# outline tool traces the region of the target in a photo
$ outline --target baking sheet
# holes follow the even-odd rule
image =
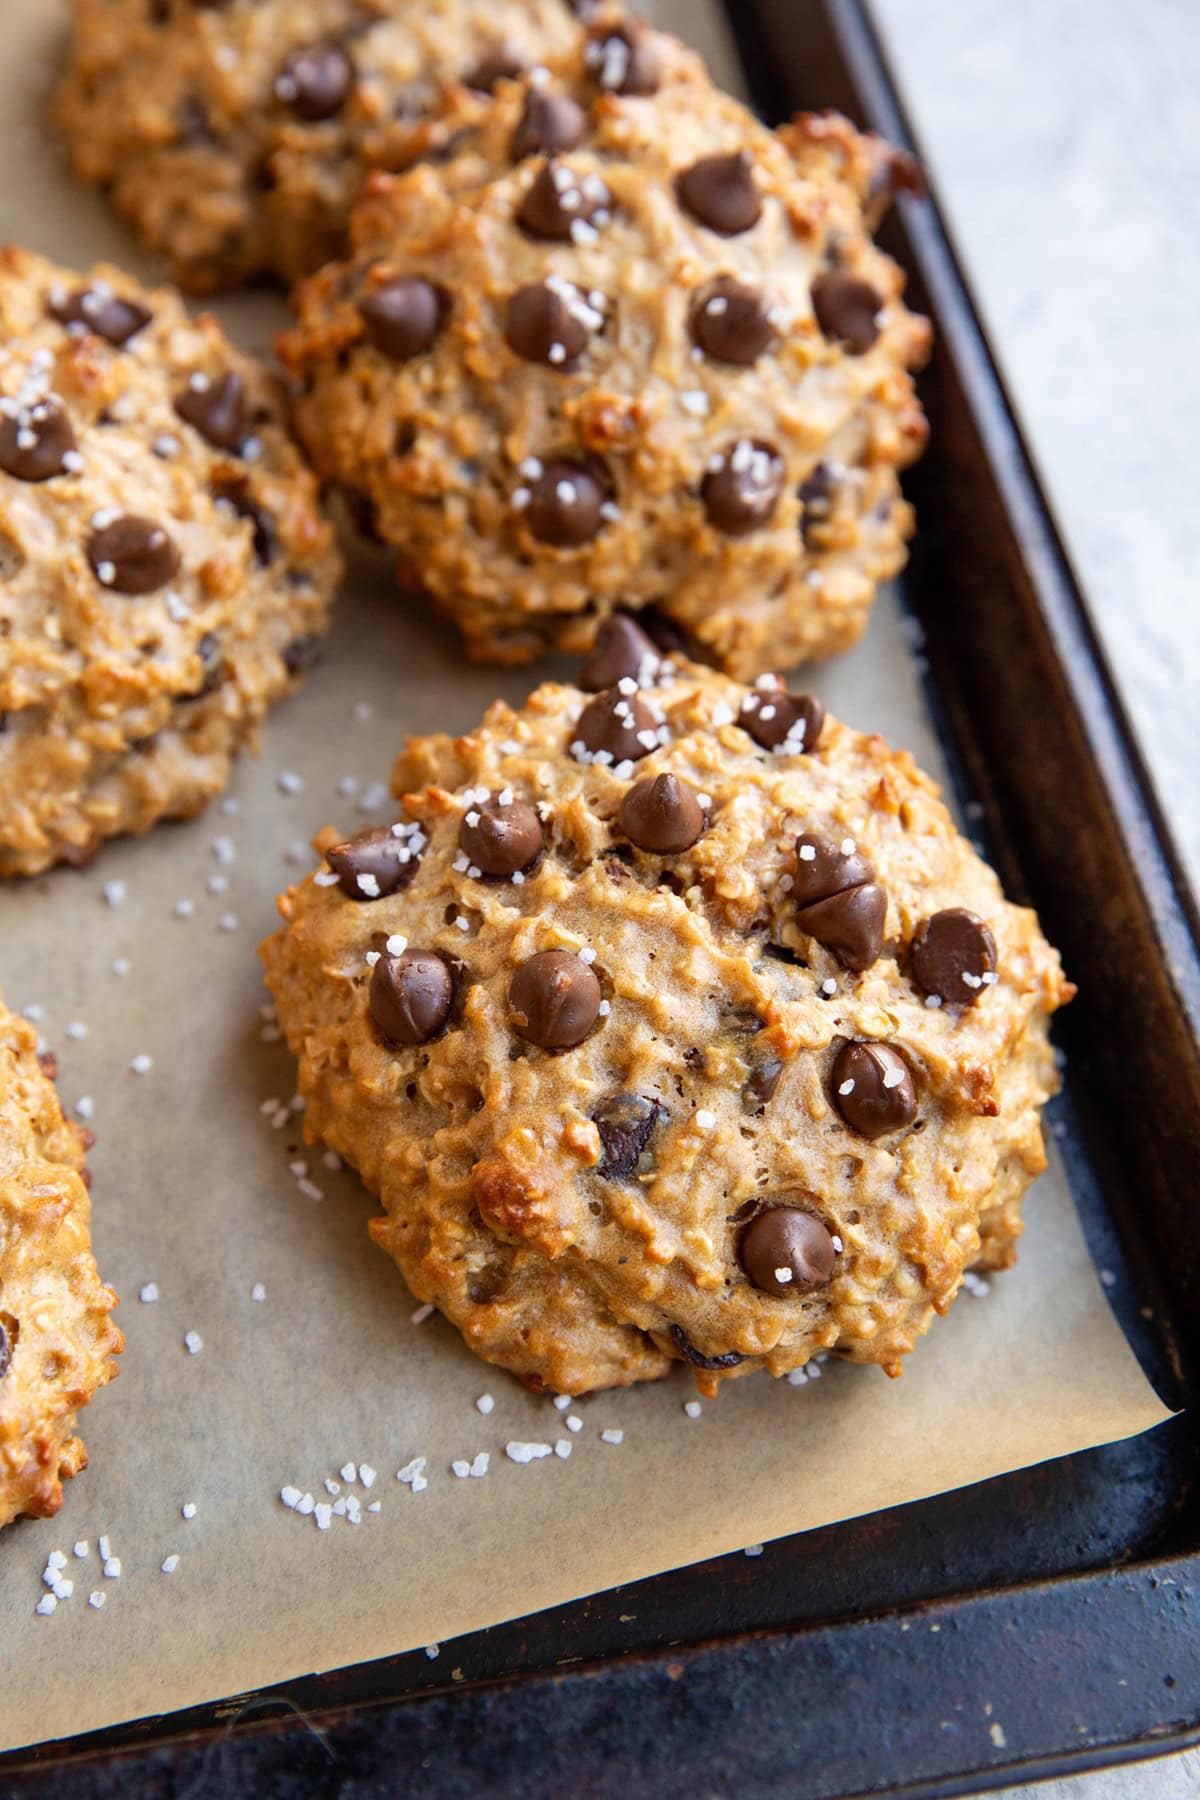
[[[311,863],[300,847],[322,823],[351,828],[390,815],[381,787],[404,732],[470,727],[497,690],[519,702],[534,678],[466,666],[451,635],[395,601],[382,562],[361,561],[346,592],[327,662],[270,723],[262,761],[241,766],[226,803],[200,820],[107,848],[91,869],[0,889],[0,984],[17,1007],[42,1008],[41,1031],[59,1055],[64,1103],[92,1102],[95,1242],[103,1274],[122,1292],[123,1372],[84,1417],[93,1467],[70,1487],[58,1521],[19,1524],[0,1536],[0,1749],[65,1735],[436,1642],[452,1667],[454,1635],[694,1560],[816,1525],[969,1483],[1148,1428],[1166,1417],[1108,1311],[1057,1162],[1030,1195],[1021,1265],[978,1298],[964,1294],[893,1384],[878,1371],[831,1365],[804,1387],[749,1378],[689,1417],[690,1377],[573,1403],[568,1415],[472,1358],[437,1315],[422,1321],[396,1270],[365,1237],[372,1204],[352,1177],[302,1145],[291,1061],[265,1021],[255,943],[274,925],[274,894]],[[33,76],[48,68],[62,7],[1,0],[0,116],[12,119],[0,231],[78,265],[104,254],[145,269],[98,202],[71,189],[37,131]],[[895,602],[885,599],[861,648],[811,682],[835,713],[910,746],[934,773],[940,760]],[[334,1516],[327,1531],[279,1504],[284,1484],[330,1506],[354,1493],[363,1521]],[[260,298],[221,309],[245,344],[266,343],[280,311]],[[62,1550],[75,1591],[49,1618],[35,1612],[48,1553]],[[682,3],[657,9],[697,35],[716,15]],[[515,1463],[505,1445],[561,1443],[571,1451]],[[490,1453],[486,1476],[458,1479],[450,1465]],[[103,1535],[122,1572],[104,1577],[97,1548]],[[423,1491],[395,1477],[424,1456]]]

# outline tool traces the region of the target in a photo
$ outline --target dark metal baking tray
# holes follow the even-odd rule
[[[1186,1414],[1146,1435],[921,1502],[779,1541],[759,1560],[738,1556],[680,1570],[458,1640],[435,1664],[416,1652],[0,1759],[3,1796],[375,1795],[413,1786],[439,1794],[773,1796],[834,1800],[865,1794],[946,1795],[1149,1754],[1200,1740],[1200,1446]],[[1081,990],[1060,1031],[1068,1078],[1051,1116],[1096,1260],[1116,1277],[1111,1298],[1150,1375],[1170,1405],[1186,1408],[1200,1372],[1200,931],[1178,858],[935,203],[903,198],[884,235],[937,329],[937,352],[922,391],[933,425],[931,448],[910,482],[921,522],[905,597],[925,636],[930,697],[955,781],[1011,893],[1034,902]],[[833,105],[917,151],[859,0],[731,0],[731,19],[755,98],[768,115]]]

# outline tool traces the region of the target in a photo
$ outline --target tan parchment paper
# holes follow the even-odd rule
[[[371,1204],[350,1172],[331,1170],[269,1106],[294,1094],[292,1064],[264,1021],[255,943],[273,926],[275,893],[300,872],[287,853],[327,821],[349,828],[389,815],[380,789],[404,732],[469,728],[497,689],[517,702],[535,678],[467,667],[451,634],[403,606],[378,563],[359,565],[346,592],[326,663],[269,725],[262,759],[240,767],[224,810],[106,849],[91,869],[0,889],[0,983],[15,1006],[39,1009],[44,1040],[59,1053],[64,1104],[93,1102],[95,1242],[104,1276],[120,1290],[128,1346],[120,1376],[83,1418],[93,1467],[71,1486],[58,1521],[18,1524],[0,1537],[0,1749],[71,1734],[434,1642],[640,1576],[767,1540],[784,1534],[913,1499],[1147,1429],[1165,1417],[1108,1310],[1056,1164],[1031,1193],[1021,1264],[980,1299],[964,1294],[893,1384],[879,1372],[831,1365],[805,1388],[754,1377],[688,1417],[689,1377],[573,1405],[580,1426],[472,1357],[437,1316],[421,1322],[396,1270],[366,1239]],[[0,0],[0,111],[7,145],[0,169],[0,233],[79,266],[102,254],[150,272],[98,201],[73,189],[35,123],[64,15],[60,3]],[[813,682],[835,712],[905,744],[936,772],[938,755],[895,604],[883,602],[864,646]],[[279,1504],[286,1483],[329,1505],[353,1492],[364,1510],[360,1525],[335,1515],[327,1532]],[[265,346],[283,313],[260,298],[221,308],[243,343]],[[75,1591],[50,1618],[35,1614],[48,1552],[63,1551]],[[658,10],[711,50],[721,43],[713,10],[684,1]],[[563,1439],[572,1452],[517,1465],[505,1445]],[[450,1464],[490,1452],[486,1477],[457,1479]],[[396,1479],[415,1457],[426,1458],[424,1491]],[[371,1489],[338,1475],[349,1461],[378,1471]],[[122,1573],[105,1578],[97,1549],[103,1535]]]

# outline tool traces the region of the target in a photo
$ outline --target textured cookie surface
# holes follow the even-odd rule
[[[35,1030],[0,1003],[0,1528],[21,1514],[50,1517],[61,1507],[63,1481],[86,1467],[87,1454],[76,1431],[77,1413],[118,1372],[114,1358],[123,1349],[122,1335],[109,1318],[117,1296],[100,1282],[90,1244],[90,1201],[83,1177],[85,1143],[81,1132],[63,1118],[52,1081],[38,1060]]]
[[[902,1357],[955,1295],[966,1269],[1012,1261],[1024,1189],[1044,1164],[1038,1109],[1057,1084],[1045,1022],[1071,991],[1031,912],[1010,905],[913,761],[766,683],[751,690],[686,663],[659,669],[626,629],[623,678],[611,638],[590,680],[624,680],[601,694],[545,684],[518,713],[498,702],[469,737],[412,739],[397,765],[398,825],[342,844],[322,834],[323,867],[279,901],[285,925],[263,948],[268,980],[307,1100],[306,1129],[355,1165],[384,1208],[371,1229],[421,1299],[436,1303],[478,1353],[541,1387],[571,1393],[658,1376],[678,1357],[697,1365],[703,1386],[762,1367],[780,1375],[824,1351],[898,1372]]]
[[[776,135],[712,86],[697,59],[672,39],[630,26],[592,25],[584,50],[563,74],[504,84],[493,107],[462,106],[457,154],[445,164],[374,179],[352,219],[353,255],[304,283],[280,354],[302,383],[296,423],[318,468],[365,499],[378,532],[401,551],[403,574],[459,623],[475,656],[519,663],[550,645],[584,649],[601,614],[654,604],[688,635],[703,657],[741,678],[845,649],[861,633],[877,583],[900,568],[911,520],[896,477],[925,441],[909,370],[927,354],[927,325],[903,307],[901,271],[873,245],[865,223],[888,189],[889,153],[839,119],[808,117]]]
[[[274,382],[252,360],[234,351],[211,316],[192,321],[172,291],[146,292],[113,268],[81,277],[12,247],[0,253],[0,876],[34,873],[56,861],[84,862],[104,838],[198,811],[225,784],[232,759],[314,654],[339,566],[329,527],[318,510],[315,483],[288,436]]]
[[[168,254],[183,285],[203,290],[269,272],[290,280],[343,251],[346,216],[369,168],[404,168],[418,156],[438,153],[447,136],[427,115],[447,82],[490,86],[499,74],[560,60],[578,39],[580,29],[568,0],[219,0],[74,0],[70,58],[56,99],[55,117],[79,176],[107,187],[146,245]]]

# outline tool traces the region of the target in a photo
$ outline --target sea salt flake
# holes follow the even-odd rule
[[[546,1443],[531,1442],[515,1440],[506,1444],[506,1454],[511,1461],[520,1464],[525,1464],[549,1456],[552,1452],[552,1447]]]
[[[624,1430],[612,1428],[605,1428],[600,1435],[603,1442],[613,1445],[620,1445],[624,1439]]]

